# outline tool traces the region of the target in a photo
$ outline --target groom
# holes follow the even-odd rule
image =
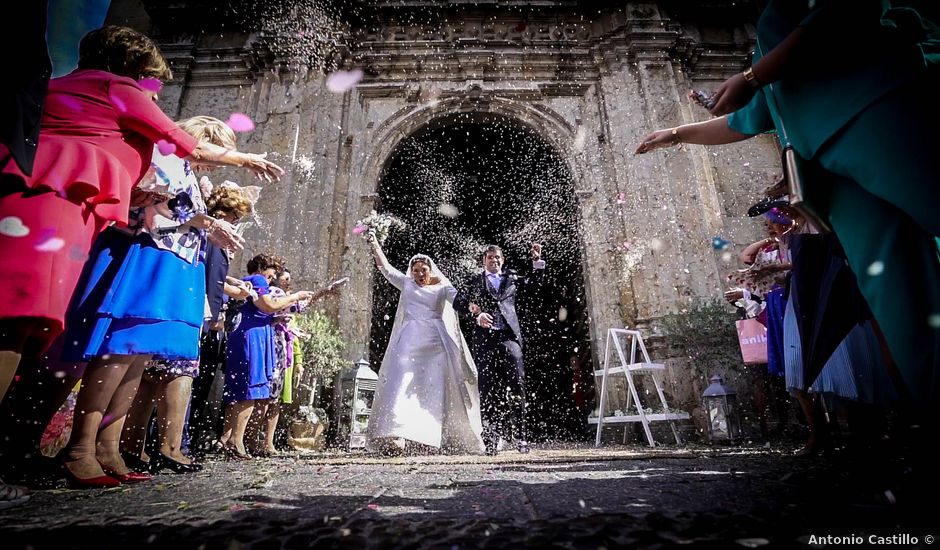
[[[522,350],[523,340],[515,305],[516,292],[522,287],[540,284],[546,263],[541,258],[541,245],[533,244],[531,250],[533,273],[528,277],[521,277],[513,271],[502,272],[504,257],[501,249],[493,244],[485,247],[483,257],[483,272],[463,284],[454,302],[455,309],[464,317],[471,316],[474,320],[471,343],[472,353],[478,369],[481,400],[481,413],[484,426],[483,437],[487,454],[496,455],[500,435],[511,436],[516,440],[520,453],[530,452],[526,440],[525,419],[526,397]]]

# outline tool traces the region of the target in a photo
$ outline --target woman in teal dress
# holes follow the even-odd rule
[[[726,80],[707,101],[710,112],[720,118],[658,131],[646,136],[635,152],[639,153],[683,143],[713,145],[737,142],[775,129],[807,163],[806,202],[830,224],[840,240],[860,288],[882,330],[906,389],[915,406],[936,408],[940,375],[940,268],[936,237],[940,236],[940,187],[939,132],[940,109],[934,94],[940,44],[938,28],[914,10],[878,0],[818,0],[814,3],[771,0],[757,24],[758,41],[751,68]]]

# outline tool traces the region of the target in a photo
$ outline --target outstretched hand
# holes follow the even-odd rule
[[[671,147],[678,144],[676,137],[672,133],[672,129],[662,129],[651,133],[644,137],[642,141],[635,151],[635,154],[643,154],[660,148]]]
[[[266,160],[267,153],[260,154],[246,153],[246,160],[243,167],[255,173],[259,180],[267,182],[272,182],[279,181],[284,172],[282,168],[273,162]]]

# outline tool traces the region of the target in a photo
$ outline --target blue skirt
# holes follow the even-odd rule
[[[240,401],[266,399],[272,397],[271,390],[276,368],[275,333],[269,317],[244,314],[238,327],[227,336],[226,353],[225,382],[223,393],[223,402],[228,404]],[[254,305],[249,303],[242,307],[254,310]]]
[[[774,376],[785,376],[784,348],[784,315],[788,300],[783,298],[784,288],[776,287],[766,295],[767,350],[768,354],[768,373]]]
[[[784,334],[786,350],[786,387],[792,391],[807,388],[811,392],[857,401],[868,404],[883,406],[895,401],[897,397],[882,358],[879,344],[870,321],[855,326],[835,350],[816,379],[812,381],[806,380],[803,367],[801,341],[793,307],[790,303],[786,309]]]
[[[158,248],[147,235],[132,236],[110,228],[99,236],[86,264],[69,311],[63,359],[74,361],[84,361],[107,354],[131,355],[152,354],[157,358],[169,360],[195,360],[199,354],[199,337],[205,309],[205,264],[191,265],[171,252]]]

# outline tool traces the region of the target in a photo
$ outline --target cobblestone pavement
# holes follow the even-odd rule
[[[918,503],[918,491],[904,488],[904,468],[884,468],[873,461],[835,454],[825,458],[798,459],[778,450],[757,447],[723,450],[692,448],[651,450],[639,447],[537,449],[528,455],[508,451],[496,457],[416,457],[391,459],[359,455],[296,456],[243,462],[208,461],[204,472],[188,475],[161,474],[149,483],[106,490],[52,490],[35,492],[28,505],[0,513],[0,545],[4,548],[301,548],[592,548],[754,548],[799,548],[812,527],[935,526],[937,515]]]

